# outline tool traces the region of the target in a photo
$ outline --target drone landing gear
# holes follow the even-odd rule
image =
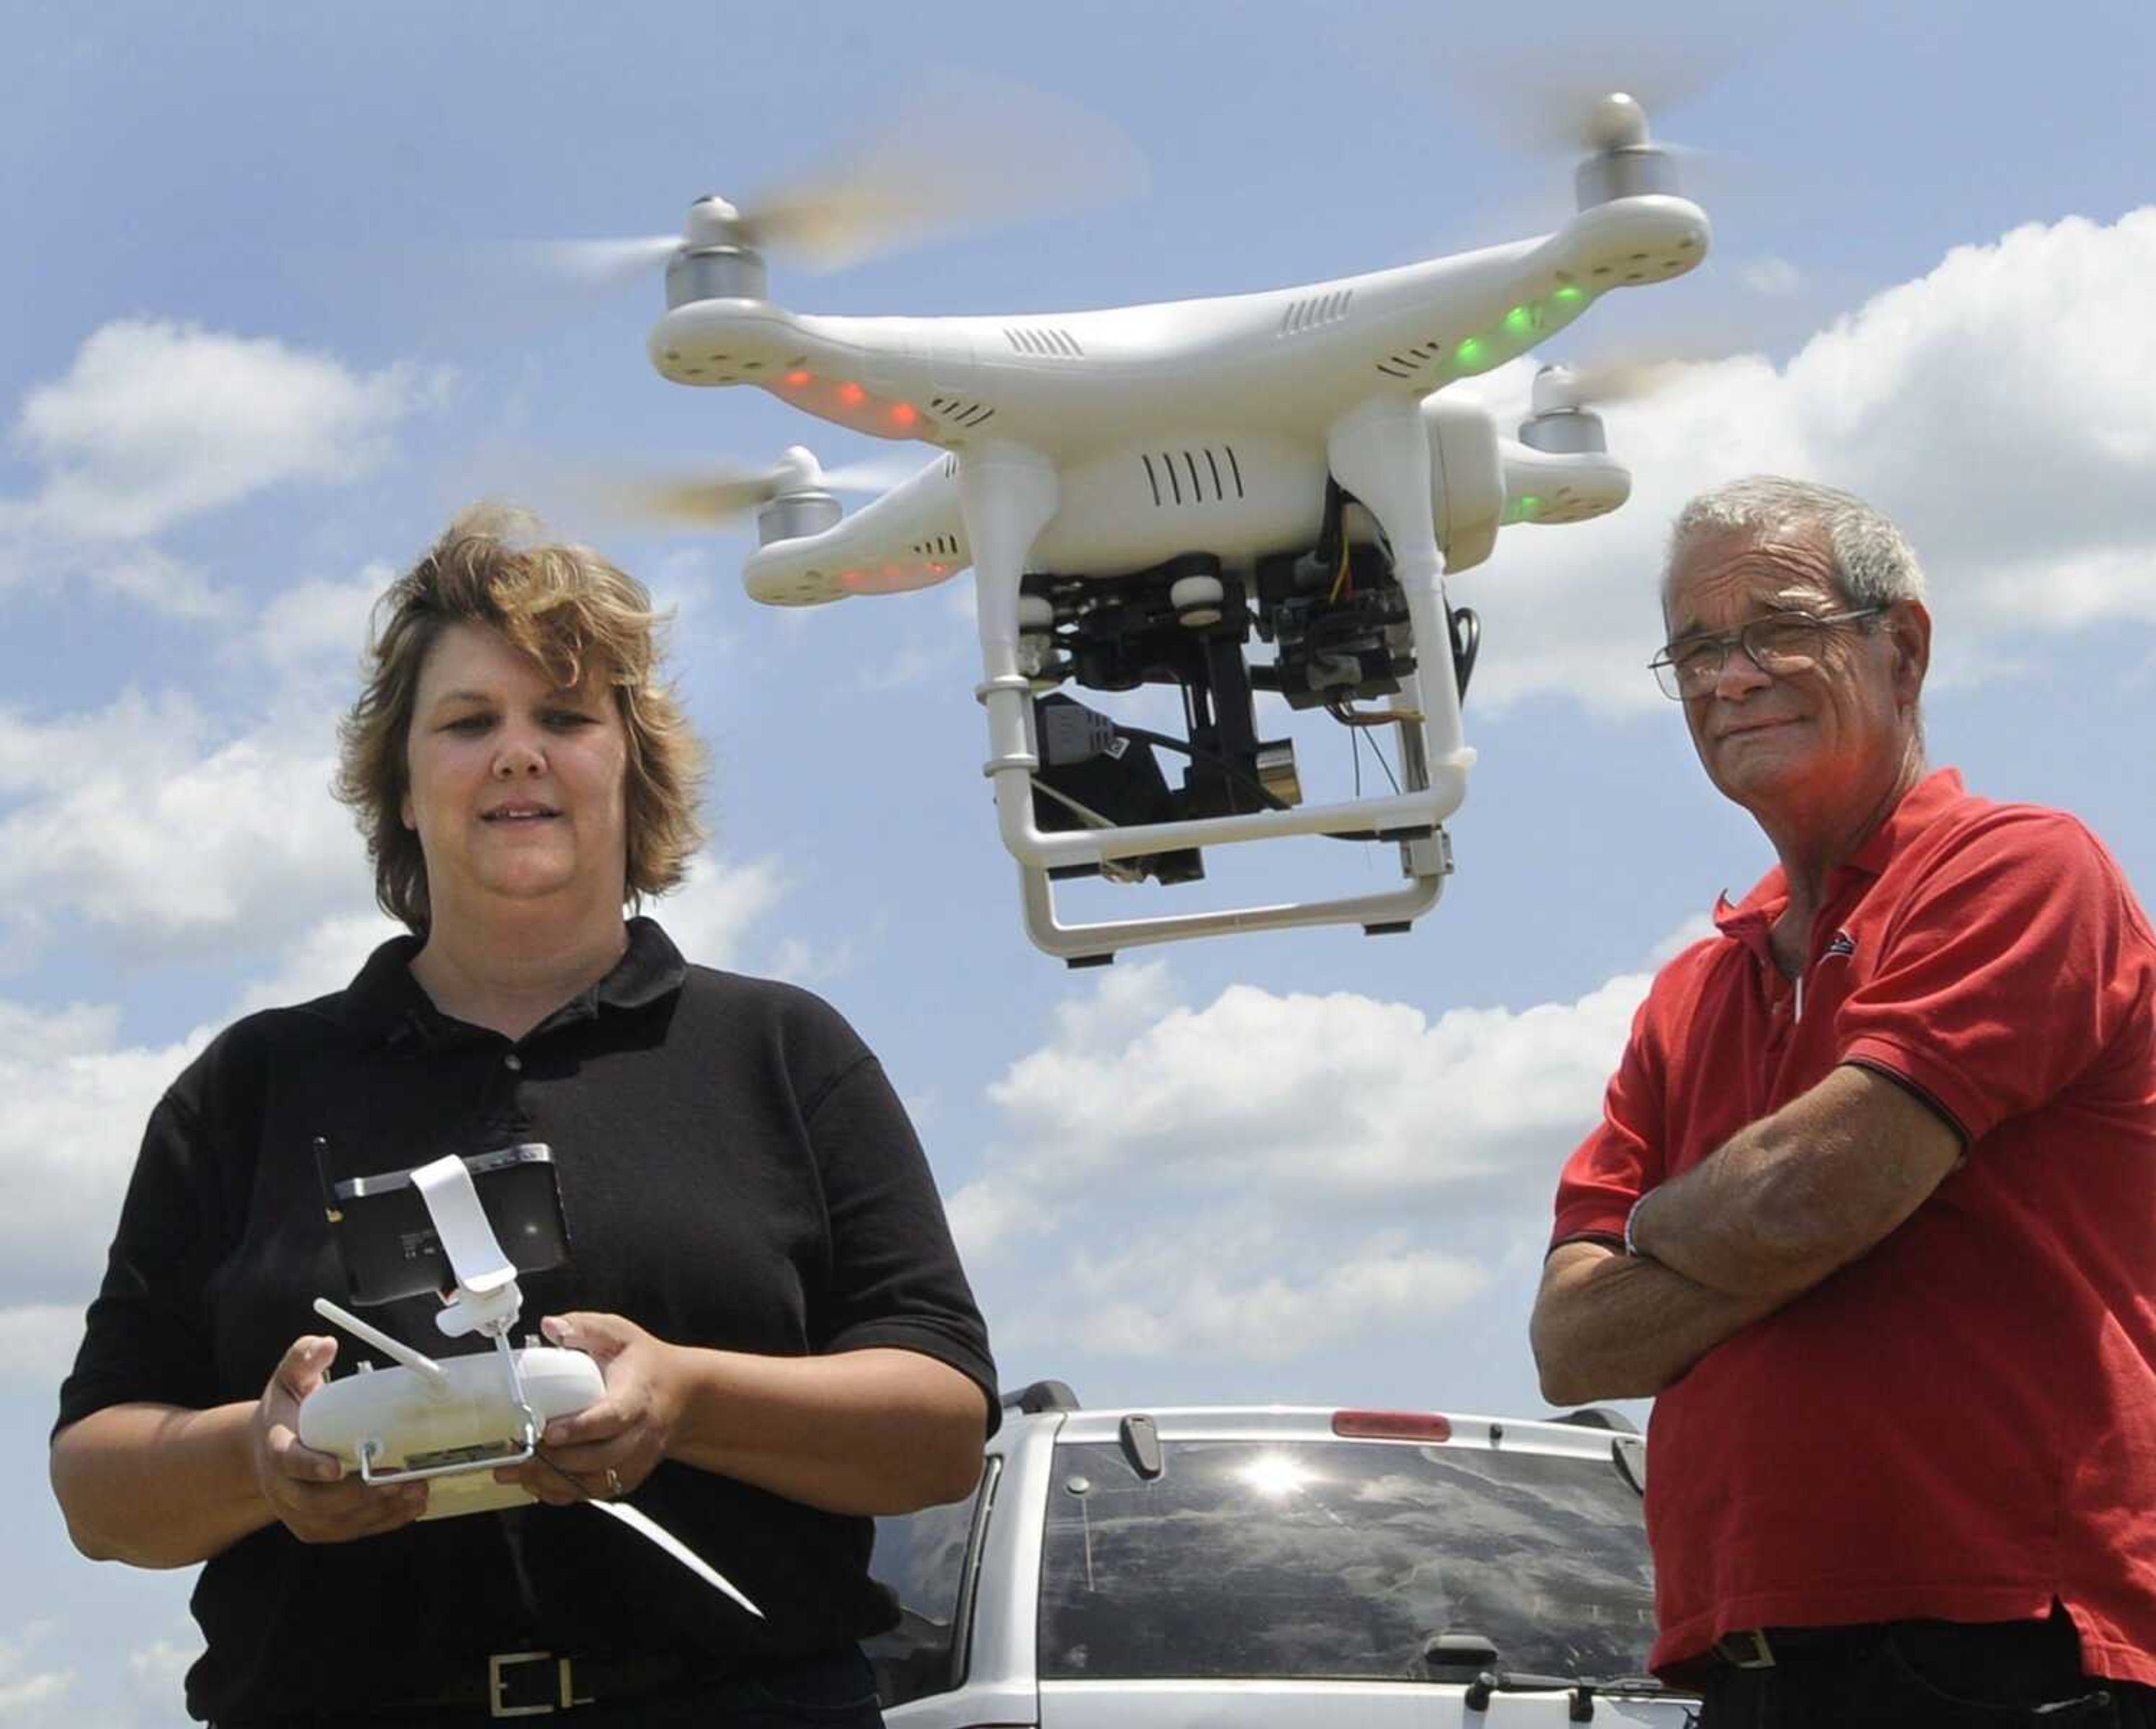
[[[1435,901],[1450,865],[1450,845],[1436,821],[1412,808],[1433,788],[1408,601],[1380,545],[1348,546],[1343,537],[1302,553],[1261,560],[1248,583],[1204,554],[1120,579],[1035,574],[1021,585],[1022,664],[1036,681],[1122,692],[1148,684],[1176,685],[1183,698],[1187,740],[1124,725],[1053,690],[1034,695],[1029,717],[1038,764],[1031,780],[1033,824],[1041,834],[1102,843],[1098,857],[1022,867],[1024,899],[1032,940],[1073,967],[1109,964],[1118,947],[1245,930],[1359,921],[1370,935],[1402,932]],[[1399,844],[1409,886],[1390,894],[1153,919],[1070,926],[1056,917],[1052,885],[1083,875],[1175,884],[1204,877],[1201,845],[1255,836],[1242,826],[1266,822],[1352,841]],[[1348,725],[1397,727],[1403,777],[1391,799],[1328,807],[1337,827],[1309,820],[1291,741],[1259,736],[1253,691],[1273,691],[1297,710],[1323,706]],[[1471,668],[1476,629],[1471,613],[1449,614],[1449,670],[1455,690]],[[1250,666],[1245,653],[1253,629],[1276,649],[1272,660]],[[1186,844],[1127,851],[1129,839],[1147,834]],[[1162,752],[1186,759],[1177,785],[1163,770]],[[1392,707],[1355,709],[1390,698]]]
[[[1329,464],[1343,491],[1329,494],[1322,598],[1291,617],[1281,603],[1310,596],[1267,593],[1262,572],[1245,579],[1201,554],[1126,578],[1023,575],[1036,538],[1060,507],[1057,472],[1040,454],[1014,444],[993,444],[961,458],[957,480],[975,567],[990,757],[1001,837],[1019,864],[1029,933],[1038,947],[1066,960],[1097,962],[1125,947],[1237,931],[1342,923],[1382,930],[1411,922],[1436,902],[1452,864],[1442,823],[1460,804],[1474,757],[1460,732],[1460,627],[1444,605],[1431,515],[1430,446],[1414,406],[1374,401],[1342,422],[1328,441]],[[1296,834],[1398,843],[1405,885],[1389,893],[1142,919],[1069,925],[1056,916],[1053,883],[1078,874],[1188,881],[1201,874],[1202,848]],[[1391,794],[1306,806],[1287,742],[1258,738],[1251,695],[1266,676],[1293,706],[1324,703],[1338,716],[1354,700],[1390,699],[1384,712],[1353,711],[1356,721],[1398,728],[1399,774]],[[1103,690],[1172,682],[1183,692],[1188,741],[1119,726],[1072,702],[1035,697],[1071,678]],[[1348,492],[1364,503],[1383,538],[1383,571],[1348,550],[1339,521]],[[1278,646],[1272,666],[1250,669],[1244,654],[1252,623],[1254,583],[1258,628]],[[1181,751],[1190,761],[1173,790],[1152,752]],[[1438,644],[1440,675],[1426,680],[1418,659]]]

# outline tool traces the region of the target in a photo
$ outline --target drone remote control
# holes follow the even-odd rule
[[[300,1403],[297,1428],[302,1444],[339,1458],[370,1483],[429,1481],[425,1520],[507,1508],[537,1499],[519,1486],[495,1480],[495,1470],[532,1459],[548,1420],[585,1409],[604,1396],[604,1380],[597,1362],[584,1352],[533,1343],[517,1350],[508,1341],[522,1302],[513,1268],[485,1213],[466,1161],[450,1155],[402,1174],[418,1192],[455,1280],[434,1321],[449,1337],[475,1334],[492,1340],[494,1350],[437,1362],[323,1297],[315,1301],[316,1311],[399,1365],[382,1371],[365,1364],[349,1378],[323,1383]],[[609,1499],[584,1503],[659,1547],[753,1617],[763,1616],[754,1602],[692,1549],[635,1507]]]
[[[438,1363],[439,1379],[413,1366],[377,1370],[363,1364],[356,1374],[323,1385],[301,1403],[298,1433],[305,1445],[336,1455],[372,1482],[430,1479],[426,1520],[499,1509],[536,1499],[520,1486],[495,1481],[491,1468],[529,1458],[538,1433],[551,1419],[578,1412],[603,1397],[603,1380],[596,1362],[583,1352],[532,1345],[514,1352],[514,1379],[502,1357],[493,1352],[454,1357]],[[511,1389],[521,1386],[521,1404]]]

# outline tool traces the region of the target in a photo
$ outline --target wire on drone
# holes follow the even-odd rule
[[[1260,800],[1265,808],[1288,810],[1292,807],[1263,785],[1244,774],[1221,755],[1169,736],[1146,729],[1118,725],[1116,729],[1119,736],[1133,741],[1151,743],[1204,762],[1220,771],[1223,775]]]

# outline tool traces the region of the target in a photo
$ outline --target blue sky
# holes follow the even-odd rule
[[[2156,877],[2148,738],[2156,731],[2156,223],[2145,86],[2156,24],[2126,0],[2099,0],[2066,21],[2001,6],[1824,7],[1795,20],[1727,8],[1635,7],[1639,39],[1594,38],[1614,85],[1685,45],[1721,74],[1654,123],[1696,146],[1716,252],[1691,278],[1602,304],[1545,358],[1661,351],[1721,357],[1608,418],[1635,500],[1599,524],[1513,531],[1452,590],[1486,618],[1467,733],[1480,752],[1445,901],[1406,938],[1323,931],[1182,946],[1073,974],[1029,949],[988,798],[966,586],[782,617],[740,593],[746,535],[655,536],[582,521],[547,476],[579,459],[762,459],[804,438],[828,464],[868,453],[758,396],[666,385],[643,358],[656,282],[579,301],[532,283],[508,242],[667,231],[701,192],[747,193],[968,73],[1025,80],[1115,121],[1151,162],[1148,198],[773,285],[804,311],[1044,311],[1277,286],[1539,233],[1568,208],[1569,164],[1509,144],[1491,97],[1578,60],[1579,13],[1537,11],[1537,43],[1432,7],[1134,5],[868,8],[465,7],[8,9],[0,60],[0,1449],[26,1490],[0,1591],[0,1723],[167,1724],[192,1639],[182,1575],[136,1575],[75,1558],[38,1483],[51,1404],[150,1101],[209,1033],[244,1008],[332,988],[381,935],[357,835],[324,785],[369,598],[476,493],[509,490],[602,543],[677,607],[675,669],[716,758],[711,854],[663,918],[698,958],[800,978],[856,1022],[915,1107],[1012,1382],[1055,1374],[1096,1403],[1249,1400],[1536,1410],[1522,1331],[1556,1166],[1585,1126],[1653,961],[1767,862],[1749,823],[1715,801],[1648,676],[1659,538],[1685,495],[1733,474],[1775,468],[1854,487],[1901,520],[1930,569],[1938,634],[1929,737],[1979,791],[2065,804],[2088,819],[2144,890]],[[1383,867],[1293,849],[1214,860],[1222,893],[1384,883]],[[1311,732],[1313,772],[1346,775],[1345,745]],[[1517,368],[1480,386],[1510,414],[1526,397]]]

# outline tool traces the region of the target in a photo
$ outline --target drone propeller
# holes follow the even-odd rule
[[[628,239],[527,243],[526,251],[531,260],[544,270],[570,283],[603,290],[637,280],[663,266],[681,243],[679,234]]]
[[[1518,35],[1514,20],[1496,13],[1446,25],[1438,69],[1460,102],[1494,139],[1525,155],[1551,158],[1597,152],[1639,141],[1610,136],[1602,105],[1612,92],[1625,92],[1637,106],[1655,117],[1688,105],[1763,58],[1791,24],[1778,0],[1730,0],[1686,19],[1681,33],[1628,13],[1617,23],[1599,0],[1545,0],[1542,23],[1530,47]],[[1657,137],[1656,146],[1677,151]]]
[[[1534,377],[1531,394],[1531,412],[1537,413],[1586,409],[1644,400],[1671,387],[1705,362],[1664,356],[1661,357],[1616,359],[1578,366],[1560,364],[1543,367]]]
[[[776,463],[762,468],[720,462],[675,471],[579,469],[563,477],[562,485],[577,501],[619,521],[667,526],[709,527],[726,526],[783,496],[803,493],[880,493],[919,473],[924,464],[917,453],[885,456],[825,469],[806,448],[795,445]]]
[[[1114,124],[1070,100],[1007,81],[976,76],[943,78],[909,91],[903,106],[822,163],[737,204],[711,198],[700,203],[692,239],[722,239],[817,272],[835,270],[903,249],[1029,218],[1068,214],[1144,192],[1149,178],[1144,159],[1130,137]],[[560,274],[601,286],[630,278],[665,261],[683,243],[680,236],[542,244],[539,261]]]

